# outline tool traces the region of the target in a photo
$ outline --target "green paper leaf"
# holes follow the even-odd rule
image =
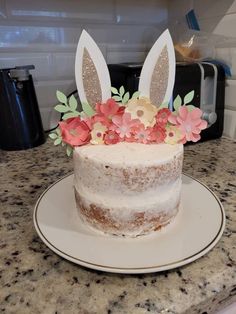
[[[61,136],[60,138],[59,136],[54,142],[54,145],[58,146],[57,145],[61,144],[62,140]]]
[[[140,95],[140,91],[137,91],[133,93],[132,98],[133,99],[137,99]]]
[[[187,105],[186,107],[188,110],[190,112],[196,108],[195,106],[191,105]]]
[[[71,110],[74,111],[76,110],[77,106],[77,101],[75,97],[74,96],[73,94],[69,99],[69,105]]]
[[[118,91],[115,87],[111,87],[111,92],[114,94],[119,94]]]
[[[58,104],[60,105],[56,105],[54,108],[55,110],[61,113],[64,113],[69,111],[70,110],[69,107],[65,106],[66,105]]]
[[[59,127],[55,130],[59,137],[60,135],[61,137],[61,131]]]
[[[184,105],[189,103],[193,100],[194,96],[194,90],[192,90],[192,91],[185,95],[184,100]]]
[[[73,151],[73,147],[72,147],[68,145],[67,144],[66,152],[68,157],[71,156],[71,155]]]
[[[126,104],[128,101],[130,97],[130,93],[128,92],[126,92],[122,100],[122,103]]]
[[[56,93],[57,98],[59,101],[60,102],[66,104],[67,104],[67,98],[65,94],[57,90]]]
[[[87,103],[86,102],[82,102],[82,108],[84,113],[89,117],[93,116],[95,113],[94,109]]]
[[[124,95],[125,91],[124,86],[121,86],[119,90],[119,95],[122,97]]]
[[[49,136],[51,139],[55,139],[59,136],[55,133],[50,133]]]
[[[174,101],[174,105],[173,103],[175,111],[178,111],[180,106],[181,106],[182,102],[182,100],[180,96],[178,94]]]
[[[64,120],[71,118],[78,117],[79,115],[79,113],[77,112],[70,112],[65,114],[64,114],[62,118]]]
[[[119,96],[113,96],[112,98],[117,101],[121,101],[123,99]]]
[[[168,102],[165,102],[161,104],[158,108],[158,110],[165,108],[168,108],[169,106]]]

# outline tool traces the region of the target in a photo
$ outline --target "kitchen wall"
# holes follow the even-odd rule
[[[38,1],[22,0],[0,0],[0,68],[31,64],[35,64],[35,69],[32,73],[34,77],[37,95],[45,129],[52,127],[57,117],[52,109],[56,103],[55,92],[58,89],[68,94],[75,89],[74,72],[74,62],[76,47],[81,31],[84,27],[90,33],[99,45],[108,63],[125,62],[132,61],[136,62],[143,61],[151,45],[166,26],[167,20],[167,0],[78,0],[42,0]]]
[[[227,36],[226,38],[216,37],[214,39],[217,47],[216,52],[216,57],[228,63],[231,67],[232,73],[232,77],[226,81],[225,113],[224,130],[225,135],[236,139],[236,101],[235,103],[236,95],[236,0],[179,0],[168,0],[169,25],[173,28],[180,27],[186,22],[184,16],[190,9],[194,9],[198,19],[201,30],[210,34]]]

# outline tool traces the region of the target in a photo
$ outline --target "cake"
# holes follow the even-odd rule
[[[124,142],[109,146],[103,145],[88,145],[75,149],[73,154],[74,162],[74,172],[75,176],[74,183],[76,202],[79,213],[82,220],[94,228],[107,233],[121,236],[123,235],[132,237],[149,233],[156,230],[169,223],[172,218],[177,214],[180,202],[181,190],[181,180],[183,153],[183,144],[174,145],[164,144],[147,145],[139,143],[128,143]]]
[[[79,216],[85,225],[104,233],[120,236],[135,237],[157,231],[174,219],[178,212],[181,201],[181,177],[183,157],[183,145],[188,141],[197,142],[200,138],[200,132],[207,127],[207,122],[202,119],[202,111],[191,104],[194,99],[194,90],[190,92],[182,98],[178,95],[170,105],[174,83],[175,73],[175,58],[174,47],[167,29],[158,39],[151,49],[146,58],[140,76],[138,90],[131,95],[123,86],[119,88],[112,87],[108,69],[101,52],[96,44],[86,31],[82,32],[77,48],[75,66],[75,77],[82,110],[78,110],[77,101],[73,95],[68,98],[57,90],[57,97],[60,103],[54,108],[62,114],[62,118],[57,129],[50,134],[56,145],[62,144],[66,149],[68,156],[73,152],[75,201]]]

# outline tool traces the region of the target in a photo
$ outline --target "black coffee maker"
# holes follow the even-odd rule
[[[19,150],[31,148],[39,145],[45,142],[45,136],[43,128],[33,81],[32,76],[28,71],[35,68],[33,65],[26,65],[13,68],[4,69],[0,69],[0,149],[7,150]]]

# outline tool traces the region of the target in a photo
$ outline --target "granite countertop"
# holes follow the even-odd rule
[[[235,159],[236,143],[228,139],[223,139],[187,146],[185,150],[184,172],[200,180],[211,188],[221,200],[226,212],[226,228],[220,241],[208,254],[196,261],[178,269],[158,273],[139,275],[123,275],[106,273],[87,269],[71,263],[56,255],[39,239],[34,228],[32,218],[34,205],[37,199],[46,188],[58,179],[72,171],[72,160],[67,158],[62,147],[53,147],[51,142],[30,150],[15,152],[8,152],[0,151],[0,264],[0,312],[5,313],[57,314],[66,313],[92,314],[103,313],[179,313],[191,314],[198,313],[213,313],[222,306],[233,302],[236,298],[236,185],[236,164]]]

